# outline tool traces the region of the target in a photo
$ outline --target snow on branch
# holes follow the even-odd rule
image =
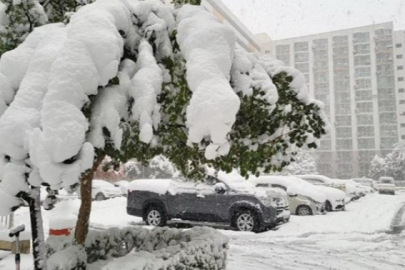
[[[187,111],[187,125],[189,129],[188,138],[190,143],[200,143],[205,137],[212,143],[205,149],[205,157],[209,160],[228,153],[230,147],[227,137],[235,121],[236,115],[238,111],[240,103],[239,99],[229,84],[231,67],[234,54],[235,40],[236,40],[235,33],[229,28],[215,20],[213,16],[204,10],[197,6],[185,5],[180,9],[177,17],[178,25],[178,30],[177,41],[186,60],[187,76],[187,81],[190,88],[193,93]]]

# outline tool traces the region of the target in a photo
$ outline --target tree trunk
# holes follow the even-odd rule
[[[32,241],[32,249],[34,260],[34,270],[46,270],[47,267],[46,262],[46,252],[45,241],[44,237],[42,215],[41,210],[40,191],[40,187],[31,187],[31,196],[26,200],[29,204],[30,216],[31,227]]]
[[[92,198],[91,194],[92,190],[92,181],[94,174],[98,167],[101,163],[105,156],[106,155],[99,155],[95,161],[92,168],[85,172],[82,176],[80,182],[80,186],[81,204],[75,230],[75,240],[76,244],[84,246],[89,227],[89,221],[91,209],[92,202]]]

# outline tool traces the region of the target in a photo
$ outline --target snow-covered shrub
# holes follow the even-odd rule
[[[284,168],[283,169],[280,174],[285,175],[299,175],[318,174],[316,161],[312,154],[308,152],[304,152],[300,150],[297,153],[293,158],[294,160],[289,165]]]
[[[87,263],[86,259],[87,259],[84,249],[79,246],[71,245],[55,253],[48,259],[47,264],[47,269],[52,270],[79,270],[86,269]]]
[[[156,269],[224,269],[226,265],[228,242],[228,238],[214,229],[206,227],[196,227],[189,230],[183,230],[172,228],[157,228],[150,230],[140,227],[128,227],[123,229],[113,228],[103,231],[90,231],[86,240],[85,246],[87,257],[87,263],[92,263],[102,260],[112,260],[103,269],[137,270]],[[81,255],[78,259],[74,258],[76,250],[71,247],[71,241],[68,237],[59,239],[55,237],[51,237],[47,239],[48,255],[48,270],[80,269],[74,267],[73,263],[84,261]],[[68,259],[60,260],[60,256],[67,256],[68,253],[71,258],[70,262]]]

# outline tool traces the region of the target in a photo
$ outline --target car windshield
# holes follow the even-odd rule
[[[392,180],[388,179],[383,179],[382,178],[381,183],[386,184],[391,184],[394,182]]]

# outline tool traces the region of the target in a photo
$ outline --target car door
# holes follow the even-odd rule
[[[213,182],[211,183],[201,183],[197,185],[197,196],[196,203],[197,201],[198,220],[204,222],[202,221],[211,222],[221,222],[229,220],[229,197],[227,192],[220,194],[215,191],[215,183]]]
[[[168,193],[168,211],[171,218],[179,218],[185,220],[197,221],[197,201],[197,194],[196,183],[184,182],[175,182]]]

